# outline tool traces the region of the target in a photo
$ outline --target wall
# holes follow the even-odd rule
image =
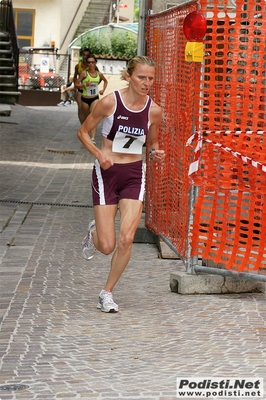
[[[152,7],[153,13],[156,13],[164,10],[167,9],[167,4],[175,4],[177,5],[182,3],[186,3],[186,1],[184,0],[152,0]]]
[[[126,20],[125,23],[132,23],[134,18],[134,0],[122,0],[124,1],[119,1],[119,5],[125,5],[128,7],[119,7],[119,17],[122,17],[127,18],[127,22]],[[114,22],[117,22],[117,13],[116,16],[116,21]],[[124,21],[120,21],[121,24]]]
[[[13,7],[16,8],[35,9],[35,22],[34,43],[34,47],[50,46],[51,42],[55,41],[55,46],[59,49],[59,53],[67,53],[67,48],[69,43],[72,39],[76,29],[88,5],[90,0],[41,0],[13,0]],[[80,8],[72,25],[71,24],[74,16],[80,4]],[[63,41],[70,25],[71,26],[64,44]]]
[[[62,4],[61,25],[61,37],[60,48],[62,44],[63,46],[61,50],[64,54],[68,52],[68,47],[69,43],[73,40],[74,35],[81,20],[91,0],[61,0]],[[62,43],[68,30],[69,28],[69,32],[64,42]],[[74,15],[75,19],[73,20]]]

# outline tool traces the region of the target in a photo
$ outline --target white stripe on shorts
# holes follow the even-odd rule
[[[144,198],[145,188],[145,181],[146,175],[143,163],[142,166],[142,175],[141,184],[139,196],[139,201],[140,199],[143,203]]]
[[[99,191],[100,205],[106,205],[104,190],[103,180],[101,172],[100,164],[98,160],[95,160],[95,169],[98,182],[99,187]]]

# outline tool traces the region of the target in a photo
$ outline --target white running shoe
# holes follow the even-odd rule
[[[64,106],[64,103],[66,102],[62,101],[56,105],[59,106]]]
[[[87,260],[88,260],[92,259],[96,250],[96,249],[93,243],[92,235],[92,231],[93,231],[96,229],[95,220],[92,220],[89,225],[88,232],[87,236],[83,239],[82,244],[83,251],[82,249],[83,257]]]
[[[118,305],[114,302],[113,298],[112,293],[104,290],[100,291],[99,300],[97,307],[98,309],[102,309],[100,310],[107,313],[117,313],[118,311]]]

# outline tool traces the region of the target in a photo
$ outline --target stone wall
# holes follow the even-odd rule
[[[171,6],[177,5],[185,2],[185,0],[154,0],[152,1],[153,13],[156,13],[164,10],[170,7]]]

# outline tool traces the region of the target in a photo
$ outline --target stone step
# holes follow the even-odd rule
[[[11,75],[13,74],[14,76],[15,68],[12,66],[2,66],[1,64],[0,69],[0,75]]]
[[[101,25],[104,17],[108,9],[110,1],[108,0],[101,0],[101,2],[98,1],[100,0],[91,0],[76,31],[73,39],[75,38],[86,31]]]
[[[5,92],[16,91],[17,87],[15,82],[15,84],[13,83],[4,83],[0,82],[0,91]]]
[[[5,58],[6,57],[1,57],[0,60],[0,66],[13,66],[13,62],[14,63],[12,58],[11,57]]]
[[[10,39],[9,33],[4,32],[0,32],[0,40],[3,41],[8,41],[9,43],[9,37]]]
[[[143,243],[156,244],[157,242],[157,235],[155,234],[151,231],[145,226],[145,213],[142,213],[142,217],[139,225],[136,231],[134,239],[134,243]]]
[[[1,105],[0,103],[0,116],[10,116],[11,114],[11,109],[9,105]]]
[[[0,75],[0,85],[3,84],[11,83],[16,84],[16,76],[14,75]]]
[[[11,45],[10,41],[2,41],[0,37],[0,45],[1,49],[10,49]]]
[[[21,92],[13,91],[0,91],[0,103],[5,104],[14,104],[18,103],[18,99],[21,94]]]
[[[159,236],[157,244],[159,251],[159,258],[166,259],[180,259],[178,255],[163,241]]]
[[[12,57],[12,51],[10,50],[4,49],[0,49],[0,59],[3,58]]]

